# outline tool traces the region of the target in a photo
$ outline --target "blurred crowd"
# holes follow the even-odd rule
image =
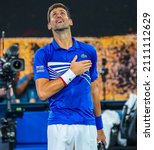
[[[100,83],[100,99],[103,99],[104,91],[102,90],[105,86],[106,91],[105,95],[107,100],[123,100],[128,99],[130,93],[137,93],[137,48],[136,35],[128,35],[124,36],[110,37],[102,38],[100,41],[96,40],[93,44],[96,48],[97,49],[98,61],[98,69],[100,73],[100,79],[99,77]],[[106,74],[102,74],[102,69],[104,72],[107,68],[108,72]],[[106,64],[104,67],[103,63],[103,59],[106,59]],[[106,76],[106,80],[103,84],[103,76]]]

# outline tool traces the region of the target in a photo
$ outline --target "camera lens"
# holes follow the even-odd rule
[[[21,62],[17,60],[18,61],[16,61],[13,63],[13,67],[16,69],[20,69],[21,67]]]
[[[11,62],[11,70],[14,71],[20,71],[24,70],[24,60],[22,59],[13,59]]]

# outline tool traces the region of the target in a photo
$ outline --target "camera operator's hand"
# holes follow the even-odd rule
[[[27,80],[29,81],[34,78],[34,73],[33,72],[27,75]]]
[[[74,72],[75,75],[80,75],[89,70],[92,65],[91,61],[89,60],[78,61],[77,63],[76,59],[77,61],[77,54],[73,59],[71,63],[70,69]]]

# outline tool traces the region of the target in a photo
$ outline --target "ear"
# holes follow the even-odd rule
[[[70,26],[73,26],[73,22],[72,19],[69,19],[69,22]]]
[[[49,22],[48,24],[47,27],[48,25],[48,30],[51,30],[52,28],[51,24]]]

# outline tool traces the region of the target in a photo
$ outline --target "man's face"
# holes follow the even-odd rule
[[[61,30],[65,29],[70,28],[70,27],[72,24],[72,20],[69,18],[67,13],[65,9],[58,7],[60,8],[57,8],[53,9],[50,13],[50,22],[48,24],[48,29],[51,30],[51,29],[54,30]]]

